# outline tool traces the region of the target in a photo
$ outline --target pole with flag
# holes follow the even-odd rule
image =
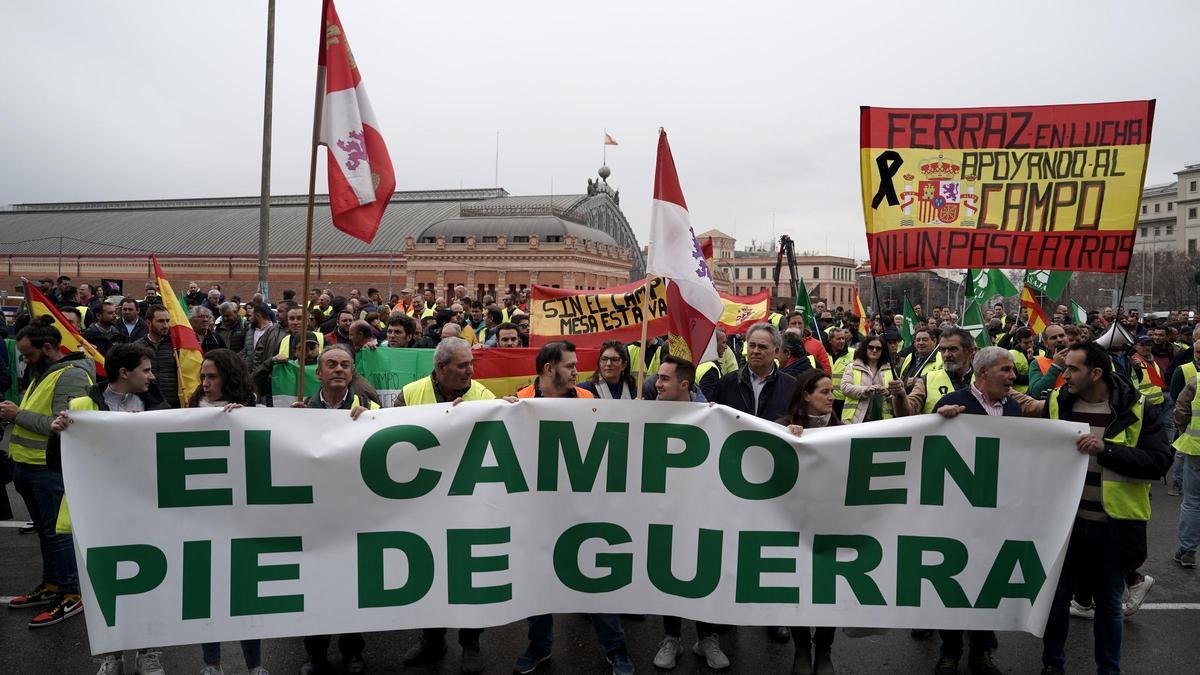
[[[963,313],[961,327],[969,332],[973,337],[978,348],[986,347],[991,345],[990,339],[983,321],[983,316],[977,303],[973,301],[969,301]]]
[[[912,346],[917,326],[917,319],[915,310],[906,292],[904,296],[903,319],[901,327],[902,337],[906,346]]]
[[[339,230],[367,243],[373,241],[390,198],[395,189],[395,176],[391,161],[344,30],[332,0],[323,0],[320,30],[306,224],[304,274],[302,302],[307,302],[311,281],[310,277],[318,145],[327,147],[329,200],[333,225]],[[301,340],[298,349],[299,364],[306,362],[307,340]],[[298,400],[304,399],[304,377],[298,378]]]
[[[717,357],[715,330],[723,312],[723,304],[715,288],[707,265],[692,226],[665,131],[660,128],[658,145],[651,218],[650,239],[647,274],[665,277],[669,282],[667,293],[667,307],[671,354],[685,358],[697,364]]]
[[[191,395],[200,385],[200,372],[203,359],[203,353],[187,313],[154,255],[151,258],[161,299],[170,316],[170,339],[175,352],[178,374],[179,401],[182,407],[187,407],[187,402]]]
[[[1087,325],[1088,314],[1086,309],[1079,305],[1075,301],[1071,301],[1071,313],[1073,322],[1078,325]]]
[[[606,166],[606,152],[608,146],[618,146],[619,144],[605,129],[603,134],[602,155],[602,165]]]
[[[1026,284],[1022,290],[1020,301],[1020,305],[1028,311],[1028,324],[1035,335],[1040,335],[1050,323],[1043,310],[1040,303],[1036,298],[1031,288]]]

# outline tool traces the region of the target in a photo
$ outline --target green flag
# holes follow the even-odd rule
[[[795,301],[795,307],[804,313],[805,318],[808,322],[813,320],[813,312],[811,304],[803,278],[798,278],[798,292]]]
[[[1009,297],[1016,296],[1018,292],[1017,288],[1012,284],[1002,270],[996,269],[969,269],[967,279],[967,299],[981,305],[985,304],[996,296]]]
[[[1071,277],[1071,271],[1028,270],[1025,275],[1023,282],[1031,288],[1052,300],[1056,302],[1065,289]]]
[[[913,340],[917,327],[917,318],[913,307],[907,294],[904,296],[903,320],[901,328],[902,335],[905,345],[910,346],[913,344]]]
[[[1085,309],[1073,301],[1071,303],[1071,311],[1072,319],[1075,324],[1082,325],[1087,324],[1088,314]]]
[[[983,323],[983,317],[976,302],[971,302],[968,306],[963,315],[961,327],[972,334],[978,348],[990,346],[990,340],[986,328]]]

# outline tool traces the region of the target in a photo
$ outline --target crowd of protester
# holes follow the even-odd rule
[[[1089,456],[1088,474],[1044,637],[1043,674],[1064,673],[1068,616],[1092,620],[1098,672],[1119,672],[1123,620],[1137,611],[1155,581],[1138,569],[1146,562],[1149,483],[1165,478],[1170,496],[1182,496],[1176,564],[1193,569],[1200,536],[1200,397],[1196,396],[1200,341],[1191,314],[1175,312],[1148,320],[1108,307],[1075,326],[1065,305],[1057,308],[1050,326],[1035,336],[1024,313],[1010,314],[1000,302],[985,313],[982,337],[963,328],[950,308],[917,309],[909,340],[901,339],[904,317],[884,312],[864,321],[847,309],[817,303],[812,317],[782,309],[738,336],[717,332],[718,358],[697,364],[672,354],[662,336],[642,344],[603,343],[593,376],[579,383],[575,346],[565,341],[546,343],[533,357],[537,375],[533,383],[508,398],[644,399],[717,403],[781,425],[797,435],[819,428],[923,414],[1046,417],[1087,423],[1095,433],[1079,437],[1078,451]],[[272,404],[271,371],[277,364],[298,360],[302,344],[321,387],[295,407],[345,409],[352,418],[381,405],[378,393],[355,370],[355,354],[362,349],[421,348],[434,350],[432,373],[403,387],[395,406],[495,399],[493,393],[472,379],[475,350],[529,346],[528,293],[474,298],[460,285],[448,299],[406,290],[385,299],[375,288],[338,295],[331,289],[315,289],[302,304],[289,289],[274,305],[256,293],[249,301],[191,283],[185,297],[193,330],[204,353],[200,386],[181,401],[169,314],[151,283],[142,297],[99,297],[92,287],[62,278],[42,280],[42,291],[106,358],[107,380],[100,379],[84,354],[63,354],[53,320],[19,313],[12,328],[21,360],[21,402],[0,402],[11,476],[33,520],[28,529],[39,537],[43,578],[36,588],[9,601],[13,608],[36,608],[30,627],[52,626],[80,613],[82,603],[57,450],[58,436],[70,423],[70,410],[136,411],[187,407],[238,407]],[[992,631],[941,630],[935,675],[957,674],[964,652],[970,673],[999,674],[1001,642]],[[795,644],[791,673],[833,673],[834,627],[767,627],[770,640]],[[633,673],[620,615],[595,613],[590,620],[614,673]],[[529,646],[514,662],[515,673],[530,673],[551,657],[554,619],[547,615],[529,618]],[[693,654],[712,669],[729,669],[733,660],[721,642],[737,627],[697,622]],[[407,666],[438,664],[448,652],[446,628],[426,628],[403,657]],[[663,635],[652,664],[669,671],[684,654],[681,617],[663,617]],[[461,672],[481,672],[486,664],[478,628],[457,631]],[[329,672],[332,635],[304,638],[305,674]],[[344,672],[365,672],[363,635],[343,633],[336,641]],[[133,655],[135,673],[163,674],[158,649],[142,649]],[[204,675],[221,673],[221,645],[207,644],[196,651]],[[258,640],[246,640],[240,648],[251,675],[265,675]],[[99,675],[124,674],[124,656],[102,655]],[[914,639],[931,639],[933,630],[912,629]],[[636,371],[648,374],[639,392]]]

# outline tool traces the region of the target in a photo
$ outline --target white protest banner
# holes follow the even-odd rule
[[[663,614],[733,624],[1022,630],[1042,634],[1083,483],[1086,461],[1073,444],[1082,424],[969,416],[949,421],[933,415],[808,431],[798,440],[781,427],[726,408],[687,403],[543,400],[446,404],[372,411],[353,422],[346,411],[286,409],[186,410],[140,413],[74,413],[75,423],[63,436],[63,460],[92,652],[215,641],[438,626],[489,626],[543,613],[596,612]]]

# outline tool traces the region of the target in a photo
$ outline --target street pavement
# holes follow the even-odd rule
[[[1152,499],[1154,513],[1149,529],[1149,559],[1142,569],[1157,579],[1142,611],[1126,621],[1122,666],[1126,673],[1195,674],[1200,664],[1200,570],[1183,570],[1170,559],[1176,547],[1179,497],[1169,497],[1162,485],[1155,487]],[[26,624],[35,610],[0,609],[0,675],[94,674],[83,615],[56,626],[29,631]],[[839,632],[833,647],[834,660],[840,674],[930,673],[937,657],[938,639],[914,640],[907,630],[893,630],[879,636],[850,638]],[[556,616],[556,641],[553,658],[537,672],[558,675],[611,673],[583,615]],[[790,672],[792,645],[770,643],[762,627],[742,627],[721,640],[734,665],[728,672],[762,674]],[[40,562],[35,535],[19,535],[13,521],[0,525],[0,596],[12,596],[32,588],[40,579]],[[403,651],[415,640],[417,630],[368,633],[365,656],[371,673],[458,673],[459,651],[450,631],[450,652],[438,667],[406,668],[401,663]],[[523,621],[486,630],[481,642],[488,673],[510,673],[514,659],[526,646]],[[1002,633],[996,659],[1003,672],[1037,674],[1040,670],[1041,641],[1024,633]],[[657,672],[651,661],[662,636],[661,618],[653,616],[640,621],[625,619],[629,651],[640,674]],[[296,673],[305,659],[300,637],[263,641],[264,665],[275,675]],[[1072,619],[1068,653],[1068,672],[1093,672],[1091,624],[1087,620]],[[177,646],[163,649],[163,662],[168,673],[198,673],[202,666],[199,646]],[[223,645],[225,674],[246,674],[236,642]],[[712,672],[687,649],[675,673],[703,673]],[[24,508],[9,484],[9,497],[19,519],[24,518]],[[685,649],[695,640],[693,623],[684,621]],[[132,673],[132,656],[127,652],[127,672]]]

